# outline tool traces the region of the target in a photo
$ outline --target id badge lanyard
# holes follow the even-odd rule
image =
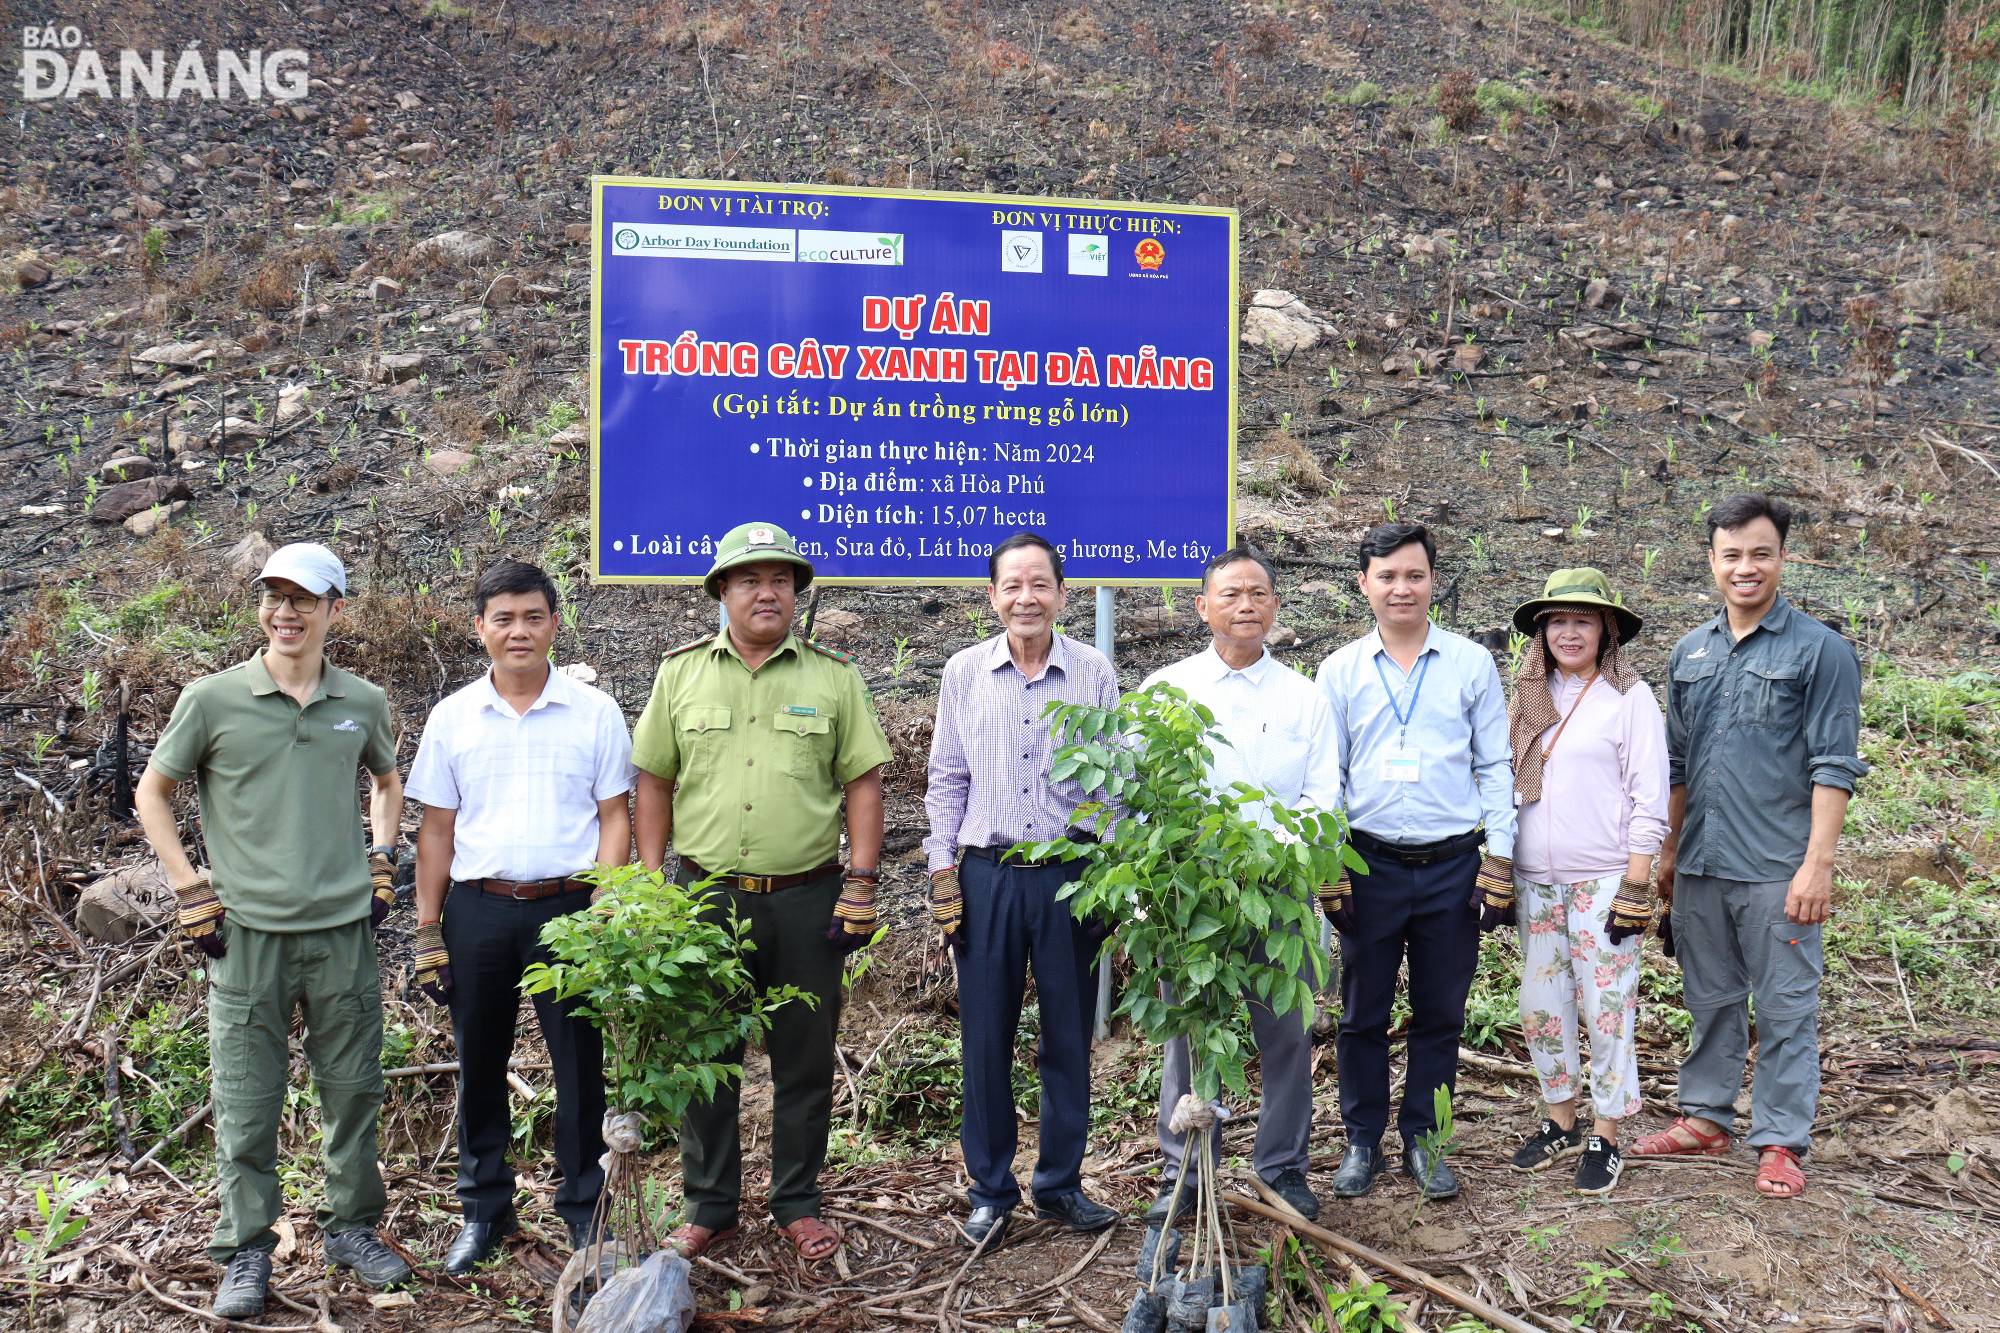
[[[1417,671],[1411,702],[1407,714],[1398,704],[1396,691],[1389,686],[1379,655],[1374,658],[1374,664],[1393,713],[1399,725],[1399,733],[1395,747],[1386,752],[1382,761],[1381,781],[1417,782],[1420,775],[1419,753],[1408,746],[1407,728],[1416,711],[1431,658],[1426,652]]]

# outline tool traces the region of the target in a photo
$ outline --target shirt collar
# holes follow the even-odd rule
[[[716,634],[709,651],[713,653],[727,653],[749,669],[726,629]],[[778,658],[788,652],[796,656],[801,655],[799,641],[795,632],[788,631],[786,636],[765,661],[764,665],[769,665]]]
[[[264,660],[266,649],[259,648],[245,666],[253,695],[261,696],[282,692],[270,674]],[[346,694],[347,675],[323,657],[321,680],[308,703],[324,698],[343,698]]]
[[[1367,657],[1372,659],[1377,654],[1388,655],[1378,627],[1371,629],[1363,641]],[[1427,628],[1424,644],[1418,655],[1419,661],[1425,655],[1434,651],[1442,653],[1440,629],[1434,624],[1429,624]]]
[[[1268,647],[1264,648],[1262,655],[1248,666],[1240,669],[1230,667],[1211,641],[1211,646],[1196,658],[1205,679],[1214,682],[1219,682],[1231,674],[1241,675],[1254,686],[1261,685],[1264,678],[1273,665],[1274,659]]]
[[[1782,634],[1788,629],[1791,619],[1796,613],[1783,593],[1779,592],[1770,608],[1753,629],[1752,634],[1760,629],[1776,634]],[[1726,607],[1711,622],[1713,630],[1735,642]]]
[[[570,704],[574,699],[569,678],[551,664],[543,689],[520,717],[546,705]],[[493,678],[493,671],[491,666],[481,679],[485,687],[482,705],[510,715],[514,712],[499,693]]]
[[[1008,644],[1007,636],[1004,631],[988,641],[987,653],[984,664],[987,671],[997,670],[1003,666],[1015,666]],[[1067,661],[1064,635],[1057,633],[1052,636],[1050,652],[1044,675],[1048,670],[1060,671],[1067,677]]]

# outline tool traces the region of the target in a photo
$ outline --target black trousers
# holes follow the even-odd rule
[[[1341,1114],[1350,1146],[1377,1147],[1386,1132],[1390,1106],[1389,1020],[1398,973],[1407,953],[1411,1018],[1406,1041],[1406,1082],[1397,1126],[1406,1147],[1436,1127],[1434,1092],[1441,1085],[1454,1092],[1465,1006],[1479,958],[1478,911],[1469,904],[1481,858],[1474,852],[1415,868],[1363,853],[1371,872],[1351,878],[1357,933],[1341,936],[1343,1012],[1336,1037]]]
[[[1090,1055],[1095,1002],[1094,947],[1058,892],[1085,869],[1084,861],[1038,866],[1002,865],[968,854],[959,867],[967,948],[957,962],[963,1069],[961,1142],[973,1207],[1012,1208],[1022,1196],[1012,1168],[1018,1144],[1018,1125],[1011,1079],[1027,975],[1032,966],[1040,1015],[1038,1058],[1041,1089],[1039,1152],[1030,1187],[1037,1200],[1051,1200],[1079,1190],[1090,1117]]]
[[[559,916],[588,908],[590,896],[585,890],[526,902],[485,894],[475,887],[454,881],[441,922],[452,973],[450,1008],[460,1064],[458,1119],[459,1166],[457,1188],[466,1222],[492,1222],[504,1218],[514,1202],[515,1174],[506,1154],[512,1126],[505,1073],[515,1042],[521,975],[530,963],[556,961],[538,938],[543,925]],[[596,1027],[543,993],[533,999],[551,1062],[556,1099],[552,1144],[562,1178],[553,1206],[566,1221],[582,1224],[590,1219],[603,1185],[601,1126],[605,1110],[602,1042]]]

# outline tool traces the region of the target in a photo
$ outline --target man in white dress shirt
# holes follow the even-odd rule
[[[551,669],[549,655],[558,627],[557,592],[546,572],[510,559],[488,569],[475,585],[475,630],[493,661],[491,670],[431,710],[406,791],[426,808],[418,837],[416,980],[427,995],[449,1006],[460,1060],[458,1192],[465,1221],[445,1260],[448,1274],[470,1274],[515,1228],[515,1175],[505,1153],[511,1131],[506,1074],[514,1043],[521,974],[530,963],[555,961],[538,938],[544,923],[590,905],[592,885],[574,877],[594,865],[619,866],[630,860],[631,746],[622,711],[609,695]],[[603,1182],[601,1124],[605,1108],[600,1035],[573,1007],[534,997],[557,1097],[552,1146],[563,1178],[553,1199],[575,1249],[583,1246]]]
[[[1332,810],[1340,805],[1340,755],[1331,707],[1312,681],[1273,657],[1264,643],[1275,622],[1279,604],[1272,562],[1253,546],[1238,545],[1209,562],[1195,608],[1213,634],[1209,649],[1153,673],[1143,687],[1165,681],[1209,709],[1228,744],[1215,747],[1209,786],[1220,791],[1242,781],[1290,808]],[[1310,1220],[1321,1208],[1306,1178],[1312,1114],[1310,1010],[1280,1015],[1247,995],[1261,1067],[1261,1110],[1252,1164],[1260,1177]],[[1159,1118],[1159,1139],[1164,1159],[1162,1189],[1147,1221],[1164,1224],[1184,1157],[1185,1137],[1169,1128],[1170,1110],[1190,1088],[1189,1059],[1184,1039],[1167,1044]],[[1277,827],[1259,803],[1243,811],[1269,828]],[[1189,1208],[1192,1190],[1182,1190],[1180,1209]]]

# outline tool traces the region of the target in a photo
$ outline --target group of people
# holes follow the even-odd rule
[[[842,1240],[820,1216],[845,956],[876,937],[887,737],[853,661],[794,632],[796,601],[815,571],[781,527],[753,522],[726,535],[703,587],[724,608],[724,629],[667,653],[630,738],[615,700],[551,666],[559,593],[543,570],[503,560],[476,581],[472,623],[492,667],[431,711],[405,789],[384,692],[327,662],[323,644],[344,608],[345,568],[323,545],[277,550],[256,582],[266,649],[184,689],[138,788],[139,814],[207,964],[220,1212],[209,1254],[224,1267],[213,1313],[240,1319],[263,1311],[281,1196],[276,1148],[294,1011],[319,1091],[326,1173],[318,1220],[326,1256],[376,1287],[408,1279],[409,1267],[376,1231],[387,1200],[376,1161],[381,1003],[373,934],[391,908],[403,797],[424,807],[416,844],[416,985],[449,1009],[459,1056],[459,1229],[444,1266],[461,1275],[493,1257],[516,1225],[506,1081],[525,967],[546,959],[541,926],[591,904],[590,868],[667,862],[745,923],[755,984],[798,987],[817,1001],[782,1006],[766,1039],[773,1084],[768,1210],[805,1261],[832,1257]],[[1779,592],[1790,514],[1783,502],[1751,493],[1717,503],[1705,517],[1720,614],[1683,637],[1668,663],[1665,711],[1620,651],[1643,627],[1596,569],[1558,570],[1513,619],[1525,642],[1510,695],[1488,650],[1431,622],[1436,543],[1420,524],[1384,523],[1362,538],[1357,579],[1376,624],[1305,678],[1266,647],[1280,602],[1272,561],[1241,545],[1209,562],[1196,603],[1210,646],[1153,674],[1211,710],[1220,735],[1208,781],[1295,808],[1342,809],[1365,868],[1318,892],[1340,952],[1339,1110],[1347,1141],[1332,1192],[1364,1195],[1387,1168],[1392,999],[1408,963],[1401,1167],[1431,1199],[1458,1192],[1450,1165],[1430,1149],[1436,1089],[1452,1090],[1481,934],[1513,926],[1522,947],[1520,1015],[1548,1115],[1511,1158],[1525,1172],[1577,1156],[1577,1189],[1609,1192],[1622,1169],[1619,1124],[1641,1108],[1635,1048],[1639,948],[1659,897],[1661,942],[1679,958],[1693,1031],[1672,1127],[1630,1145],[1638,1156],[1728,1152],[1756,1002],[1758,1057],[1748,1142],[1760,1152],[1757,1189],[1776,1198],[1799,1195],[1818,1091],[1817,998],[1836,839],[1857,777],[1859,670],[1852,648]],[[1092,838],[1071,820],[1090,793],[1052,775],[1051,702],[1116,706],[1118,679],[1103,654],[1057,631],[1067,594],[1061,552],[1041,535],[1020,533],[991,554],[988,595],[1001,632],[951,657],[940,687],[926,798],[932,915],[958,966],[968,1244],[997,1244],[1021,1200],[1012,1066],[1029,974],[1039,1008],[1040,1126],[1029,1193],[1037,1215],[1092,1232],[1118,1216],[1083,1190],[1096,966],[1116,925],[1076,917],[1060,895],[1086,862],[1024,858],[1017,845]],[[536,996],[556,1093],[554,1206],[577,1247],[594,1240],[605,1096],[600,1036],[572,1007]],[[1310,1013],[1275,1014],[1247,995],[1263,1085],[1252,1165],[1268,1186],[1308,1218],[1321,1210],[1307,1177],[1313,1106]],[[742,1197],[738,1087],[732,1082],[687,1114],[679,1135],[686,1212],[670,1242],[694,1257],[738,1230]],[[1187,1050],[1170,1042],[1161,1085],[1161,1188],[1148,1220],[1168,1222],[1187,1148],[1168,1115],[1190,1084]],[[169,797],[196,779],[207,871],[188,858]],[[1582,1126],[1581,1044],[1588,1040],[1592,1126]],[[366,846],[358,769],[369,779]]]

